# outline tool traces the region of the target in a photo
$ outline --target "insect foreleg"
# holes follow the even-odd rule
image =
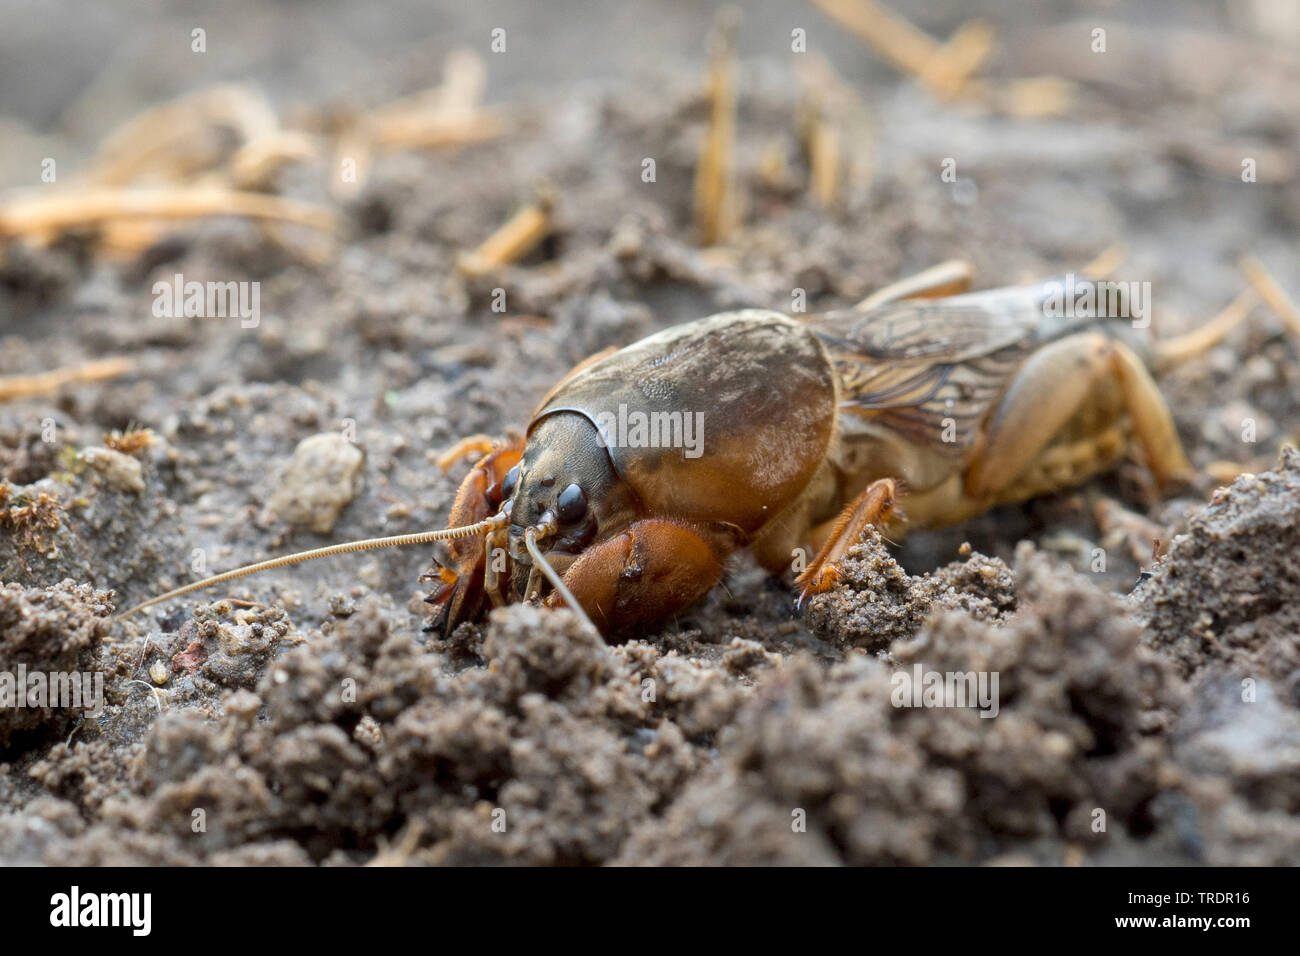
[[[564,581],[579,604],[603,634],[611,633],[647,620],[661,619],[683,609],[708,592],[720,579],[724,568],[718,546],[692,527],[660,519],[647,519],[635,522],[623,532],[583,552],[564,575]],[[553,594],[547,603],[558,603]]]
[[[897,511],[898,484],[894,479],[884,478],[871,483],[836,519],[824,544],[817,555],[794,584],[800,593],[798,601],[800,606],[809,595],[829,590],[841,576],[839,561],[860,538],[869,526],[880,526]]]

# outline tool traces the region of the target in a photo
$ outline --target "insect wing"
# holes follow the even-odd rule
[[[1005,389],[1022,360],[1043,338],[1062,330],[1044,313],[1045,285],[987,291],[932,301],[912,300],[886,304],[864,313],[850,311],[827,313],[809,321],[830,352],[841,384],[841,409],[885,425],[914,441],[927,442],[956,454],[969,448],[990,408]]]

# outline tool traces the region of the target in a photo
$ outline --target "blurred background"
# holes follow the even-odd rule
[[[1295,257],[1271,234],[1295,227],[1300,211],[1295,189],[1300,113],[1300,5],[1286,0],[1054,0],[1026,5],[1015,0],[897,0],[885,6],[942,43],[974,19],[990,27],[991,48],[977,73],[996,82],[1045,77],[1069,84],[1068,102],[1034,117],[1044,104],[1004,102],[995,110],[936,100],[829,12],[855,4],[761,1],[742,4],[733,42],[751,85],[766,71],[773,85],[792,84],[791,31],[804,29],[810,56],[822,57],[873,113],[872,162],[883,168],[955,155],[970,173],[982,164],[1055,165],[1063,174],[1051,203],[1027,193],[1017,199],[1045,230],[1095,229],[1098,212],[1083,181],[1102,167],[1123,166],[1130,199],[1118,209],[1125,221],[1100,223],[1102,229],[1128,239],[1143,275],[1162,271],[1142,259],[1144,246],[1175,243],[1198,267],[1177,278],[1197,297],[1221,289],[1233,264],[1207,252],[1260,243],[1275,269],[1293,270]],[[703,75],[718,2],[456,2],[307,0],[205,3],[176,0],[0,0],[0,187],[39,183],[40,160],[53,155],[71,173],[109,133],[144,108],[217,83],[244,83],[266,97],[289,124],[302,109],[363,111],[442,82],[446,55],[459,47],[484,54],[484,100],[548,112],[584,87],[608,83],[652,97],[668,76]],[[1205,181],[1240,182],[1240,158],[1256,156],[1259,190],[1232,193],[1230,217],[1206,209]],[[499,26],[508,32],[505,53],[489,53],[490,33]],[[204,29],[207,53],[192,52],[191,34]],[[1104,54],[1091,49],[1096,29],[1107,31]]]
[[[721,3],[713,0],[474,2],[403,0],[361,3],[338,0],[234,0],[204,3],[181,0],[5,0],[0,5],[0,114],[40,132],[93,141],[134,108],[221,80],[240,80],[264,86],[280,104],[383,95],[437,80],[444,55],[459,45],[485,48],[492,27],[510,27],[516,45],[489,72],[489,97],[513,97],[540,86],[696,67],[703,61],[704,38]],[[1071,67],[1055,38],[1069,24],[1120,28],[1111,49],[1125,64],[1112,81],[1120,87],[1160,81],[1172,62],[1201,77],[1201,94],[1209,95],[1233,41],[1294,54],[1300,39],[1300,9],[1288,0],[1050,0],[1026,4],[1010,0],[896,0],[887,6],[937,37],[947,37],[966,20],[977,16],[997,26],[1001,50],[995,64],[1008,72]],[[867,87],[889,85],[894,77],[888,67],[814,5],[780,0],[745,1],[736,43],[742,57],[784,57],[790,28],[802,26],[847,80]],[[1198,39],[1225,43],[1221,56],[1202,58],[1170,47]],[[213,57],[193,57],[188,47],[191,28],[206,28]],[[1163,51],[1145,49],[1154,37]],[[1106,70],[1096,69],[1094,78],[1104,83]]]

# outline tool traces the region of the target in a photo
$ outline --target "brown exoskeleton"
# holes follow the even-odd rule
[[[774,574],[788,569],[794,550],[811,542],[817,553],[795,583],[801,598],[834,585],[839,561],[867,527],[901,519],[900,498],[911,526],[932,527],[960,522],[986,509],[1073,485],[1112,466],[1136,443],[1162,488],[1191,475],[1168,409],[1148,371],[1132,321],[1114,316],[1051,315],[1049,283],[955,295],[969,285],[969,272],[954,263],[884,289],[853,309],[802,318],[756,309],[725,313],[676,326],[579,364],[543,398],[521,438],[505,442],[468,438],[444,458],[443,466],[468,453],[483,453],[461,484],[446,531],[359,542],[276,559],[190,585],[161,598],[278,564],[367,547],[450,538],[448,565],[432,571],[434,620],[447,633],[493,606],[526,599],[574,606],[608,636],[661,621],[693,603],[719,582],[728,556],[745,547]],[[614,426],[634,413],[669,430],[669,446]],[[696,447],[682,440],[693,423],[703,424]]]

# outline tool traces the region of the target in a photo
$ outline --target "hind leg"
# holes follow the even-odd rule
[[[964,479],[965,510],[975,513],[983,508],[1075,485],[1100,470],[1122,452],[1122,437],[1116,428],[1106,429],[1071,445],[1053,447],[1053,441],[1100,388],[1115,386],[1152,472],[1164,489],[1192,473],[1176,434],[1168,407],[1140,359],[1121,343],[1097,331],[1070,336],[1042,348],[1029,358],[1013,381],[982,437]]]

